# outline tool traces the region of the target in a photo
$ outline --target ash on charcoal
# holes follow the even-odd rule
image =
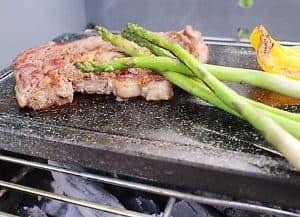
[[[80,177],[73,176],[60,173],[52,172],[52,174],[54,181],[52,184],[55,193],[68,195],[69,196],[95,202],[102,204],[111,206],[117,208],[124,209],[124,206],[120,203],[116,197],[104,190],[102,185],[100,183],[87,180]],[[75,217],[79,216],[100,217],[116,217],[117,215],[107,213],[91,209],[64,203],[62,202],[50,200],[49,202],[44,204],[42,208],[47,214],[57,217]],[[61,167],[70,167],[70,166],[59,164],[55,162],[49,161],[49,164],[54,165],[58,165]],[[74,169],[74,166],[71,167]],[[77,170],[80,168],[76,168]]]
[[[160,212],[160,208],[159,207],[153,200],[148,198],[141,194],[134,197],[129,198],[124,205],[132,210],[143,213],[148,214],[156,214]]]
[[[47,217],[47,216],[39,207],[35,206],[31,207],[33,208],[25,207],[21,210],[19,214],[20,214],[20,217]]]
[[[124,205],[126,209],[146,214],[160,214],[163,210],[165,206],[166,202],[166,198],[164,198],[159,195],[151,194],[146,192],[142,192],[115,186],[106,186],[106,189],[118,198],[123,205]]]

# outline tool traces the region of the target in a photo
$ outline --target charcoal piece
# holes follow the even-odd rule
[[[31,207],[33,208],[25,207],[23,207],[21,211],[20,209],[19,215],[20,213],[20,217],[47,217],[47,216],[39,207],[35,206]]]
[[[264,214],[259,213],[245,210],[235,209],[229,208],[225,210],[225,212],[226,216],[231,217],[272,217],[272,215]],[[276,217],[280,217],[280,216],[276,215],[278,216]],[[284,217],[282,215],[281,217]]]
[[[102,188],[102,184],[95,182],[79,177],[70,175],[66,175],[61,173],[51,172],[54,179],[52,186],[54,188],[54,192],[58,194],[64,194],[72,197],[79,198],[84,200],[91,201],[101,204],[108,205],[117,208],[124,209],[123,205],[119,202],[117,198]],[[56,201],[50,200],[49,202],[44,204],[43,209],[47,214],[52,215],[56,217],[72,217],[77,216],[100,217],[116,217],[117,215],[107,213],[83,207]],[[54,165],[58,165],[61,167],[72,167],[74,170],[74,166],[67,165],[56,163],[58,162],[49,161],[49,164]],[[76,170],[82,170],[77,167]]]
[[[213,208],[209,206],[203,205],[198,204],[198,203],[187,201],[180,201],[175,203],[173,208],[171,214],[172,217],[224,217],[226,216],[216,209]]]
[[[65,217],[65,215],[69,212],[71,212],[67,210],[72,208],[69,206],[74,206],[72,205],[58,201],[54,200],[49,200],[43,204],[42,209],[44,211],[48,214],[52,216],[61,217]],[[58,193],[57,191],[56,193]]]
[[[141,194],[141,195],[134,196],[128,199],[124,204],[128,209],[139,212],[147,214],[156,214],[160,212],[160,209],[158,205],[151,199]]]

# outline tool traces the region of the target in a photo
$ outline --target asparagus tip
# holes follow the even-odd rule
[[[101,26],[97,26],[96,29],[97,32],[99,36],[103,38],[104,40],[108,40],[112,37],[112,33],[107,29],[106,28]]]
[[[73,64],[76,66],[76,67],[84,72],[93,72],[94,70],[93,64],[90,62],[77,62]]]
[[[82,68],[83,62],[78,62],[74,63],[75,66],[80,69]]]
[[[131,22],[127,23],[127,27],[138,27],[138,25],[133,23],[129,23]]]

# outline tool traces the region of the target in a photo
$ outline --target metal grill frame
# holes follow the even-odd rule
[[[26,160],[19,158],[0,155],[0,161],[12,163],[32,168],[55,172],[64,173],[64,174],[77,176],[102,183],[134,190],[137,190],[164,196],[169,198],[164,210],[163,217],[170,217],[173,206],[177,198],[178,199],[192,201],[203,204],[223,207],[227,207],[246,210],[269,214],[300,217],[300,213],[293,212],[265,206],[242,202],[219,199],[211,198],[207,197],[160,187],[156,187],[156,186],[118,179],[99,175],[56,166],[54,166],[34,161]],[[133,211],[116,208],[109,206],[79,199],[63,195],[61,195],[34,188],[21,185],[11,182],[0,180],[0,187],[18,191],[25,193],[65,202],[110,213],[130,217],[149,217],[153,215],[147,215]],[[5,215],[0,212],[0,216]]]

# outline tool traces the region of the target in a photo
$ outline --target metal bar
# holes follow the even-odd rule
[[[204,41],[209,42],[209,41],[222,42],[229,42],[245,44],[249,44],[251,42],[247,39],[240,39],[238,40],[234,38],[222,37],[216,37],[204,36]],[[300,45],[300,42],[283,41],[278,41],[280,44],[290,46],[295,46]]]
[[[7,213],[0,211],[0,217],[18,217],[18,216]]]
[[[4,74],[0,74],[0,82],[3,78],[4,80],[12,71],[12,70],[11,66],[6,68],[2,71],[3,73]]]
[[[62,168],[41,163],[29,161],[12,157],[0,155],[0,160],[28,166],[40,169],[64,173],[66,174],[78,176],[92,180],[131,189],[138,190],[160,195],[177,198],[178,199],[194,201],[199,203],[211,205],[215,206],[228,207],[258,212],[270,214],[279,214],[289,216],[300,217],[300,214],[295,213],[288,211],[252,204],[240,202],[225,200],[210,198],[177,191],[149,185],[127,181],[108,177],[98,175],[85,172],[76,171],[69,169]]]
[[[237,40],[237,38],[221,37],[205,36],[202,38],[206,41],[211,41],[226,42],[236,42],[245,43],[249,43],[249,40],[247,39],[241,39]]]
[[[211,45],[219,45],[226,46],[241,47],[253,47],[250,44],[246,43],[235,42],[231,42],[215,41],[205,41],[206,44]]]
[[[129,217],[150,217],[150,215],[147,215],[136,212],[123,209],[116,208],[109,206],[95,203],[95,202],[86,201],[72,197],[53,193],[42,190],[16,184],[0,180],[0,186],[11,189],[35,195],[42,196],[46,198],[57,200],[65,202],[72,203],[72,204],[95,209],[106,212],[124,216]]]
[[[163,217],[170,217],[171,215],[172,210],[174,205],[176,201],[177,200],[173,197],[170,197],[165,208],[163,213]]]
[[[29,167],[24,167],[22,168],[21,168],[19,172],[9,180],[10,182],[17,183],[19,181],[27,174],[33,169]],[[0,192],[0,198],[4,196],[7,191],[7,189],[1,189]]]

